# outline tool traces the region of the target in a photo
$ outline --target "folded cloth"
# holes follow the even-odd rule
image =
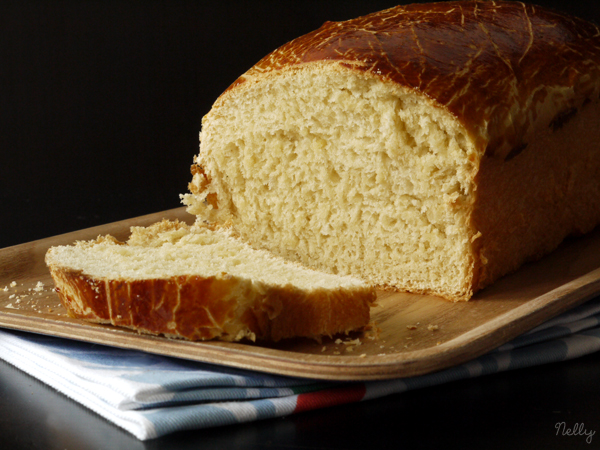
[[[197,429],[283,416],[303,411],[370,399],[467,378],[571,359],[600,350],[600,298],[596,298],[550,321],[485,355],[460,365],[434,373],[408,378],[366,382],[329,382],[271,375],[160,356],[134,351],[15,331],[0,331],[0,358],[47,384],[129,432],[141,440],[148,440],[180,430]]]

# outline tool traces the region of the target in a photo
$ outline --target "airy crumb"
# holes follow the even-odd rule
[[[33,289],[34,291],[39,292],[43,291],[44,287],[44,286],[43,282],[39,281],[38,281],[36,285]]]
[[[16,287],[17,285],[16,281],[12,281],[10,284],[10,287]]]

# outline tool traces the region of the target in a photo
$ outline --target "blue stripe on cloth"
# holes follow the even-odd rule
[[[364,399],[376,398],[386,395],[438,385],[454,381],[539,365],[562,361],[600,350],[600,328],[595,328],[563,339],[522,348],[484,355],[466,363],[437,372],[398,380],[371,382],[366,383],[367,393]]]
[[[280,405],[276,405],[275,401],[268,399],[263,399],[247,402],[225,402],[208,405],[193,405],[174,408],[162,408],[150,411],[142,411],[138,413],[154,425],[154,438],[177,431],[206,428],[278,417],[292,413],[296,402],[291,402],[287,399],[281,399]]]
[[[520,348],[505,353],[510,355],[510,363],[508,369],[512,370],[527,367],[545,364],[547,363],[563,361],[567,359],[568,347],[563,340],[557,340]]]
[[[509,350],[567,336],[582,330],[595,327],[600,324],[600,314],[589,317],[566,324],[562,324],[547,328],[544,328],[534,333],[528,333],[518,337],[510,342],[499,347],[494,352],[500,351]]]
[[[599,296],[565,312],[554,318],[547,321],[526,333],[525,334],[535,333],[543,329],[555,326],[574,322],[593,315],[600,314],[600,296]]]
[[[571,359],[595,352],[600,350],[600,327],[581,332],[581,333],[562,339],[567,343],[568,349],[567,359]]]
[[[177,391],[169,392],[169,398],[164,400],[158,395],[154,395],[146,399],[139,399],[131,409],[145,409],[170,406],[181,404],[246,400],[264,398],[271,398],[294,395],[292,388],[232,388],[230,387],[218,389],[214,388],[204,389],[195,389],[187,391]]]
[[[256,419],[259,420],[275,417],[277,412],[276,408],[272,400],[261,399],[253,402],[253,406],[255,407],[257,412]]]
[[[238,418],[229,409],[214,405],[195,405],[173,408],[161,408],[150,411],[143,411],[138,413],[153,424],[153,434],[150,438],[162,436],[176,431],[207,428],[229,424],[238,423]]]

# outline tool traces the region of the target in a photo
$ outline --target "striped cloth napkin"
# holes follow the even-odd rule
[[[278,417],[314,409],[377,398],[388,395],[504,371],[571,359],[600,350],[600,298],[596,298],[554,319],[487,354],[461,365],[430,374],[408,378],[367,382],[328,382],[263,374],[109,347],[46,336],[6,330],[0,331],[0,358],[42,381],[129,432],[141,440],[148,440],[180,430],[197,429]]]

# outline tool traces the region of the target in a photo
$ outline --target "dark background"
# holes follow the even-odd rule
[[[317,28],[326,20],[344,20],[395,5],[396,1],[257,1],[21,1],[0,3],[0,248],[65,232],[180,206],[179,194],[186,191],[193,156],[198,152],[198,136],[201,118],[221,92],[240,75],[271,50],[296,37]],[[542,2],[590,19],[599,19],[600,9],[596,1],[568,2]]]

